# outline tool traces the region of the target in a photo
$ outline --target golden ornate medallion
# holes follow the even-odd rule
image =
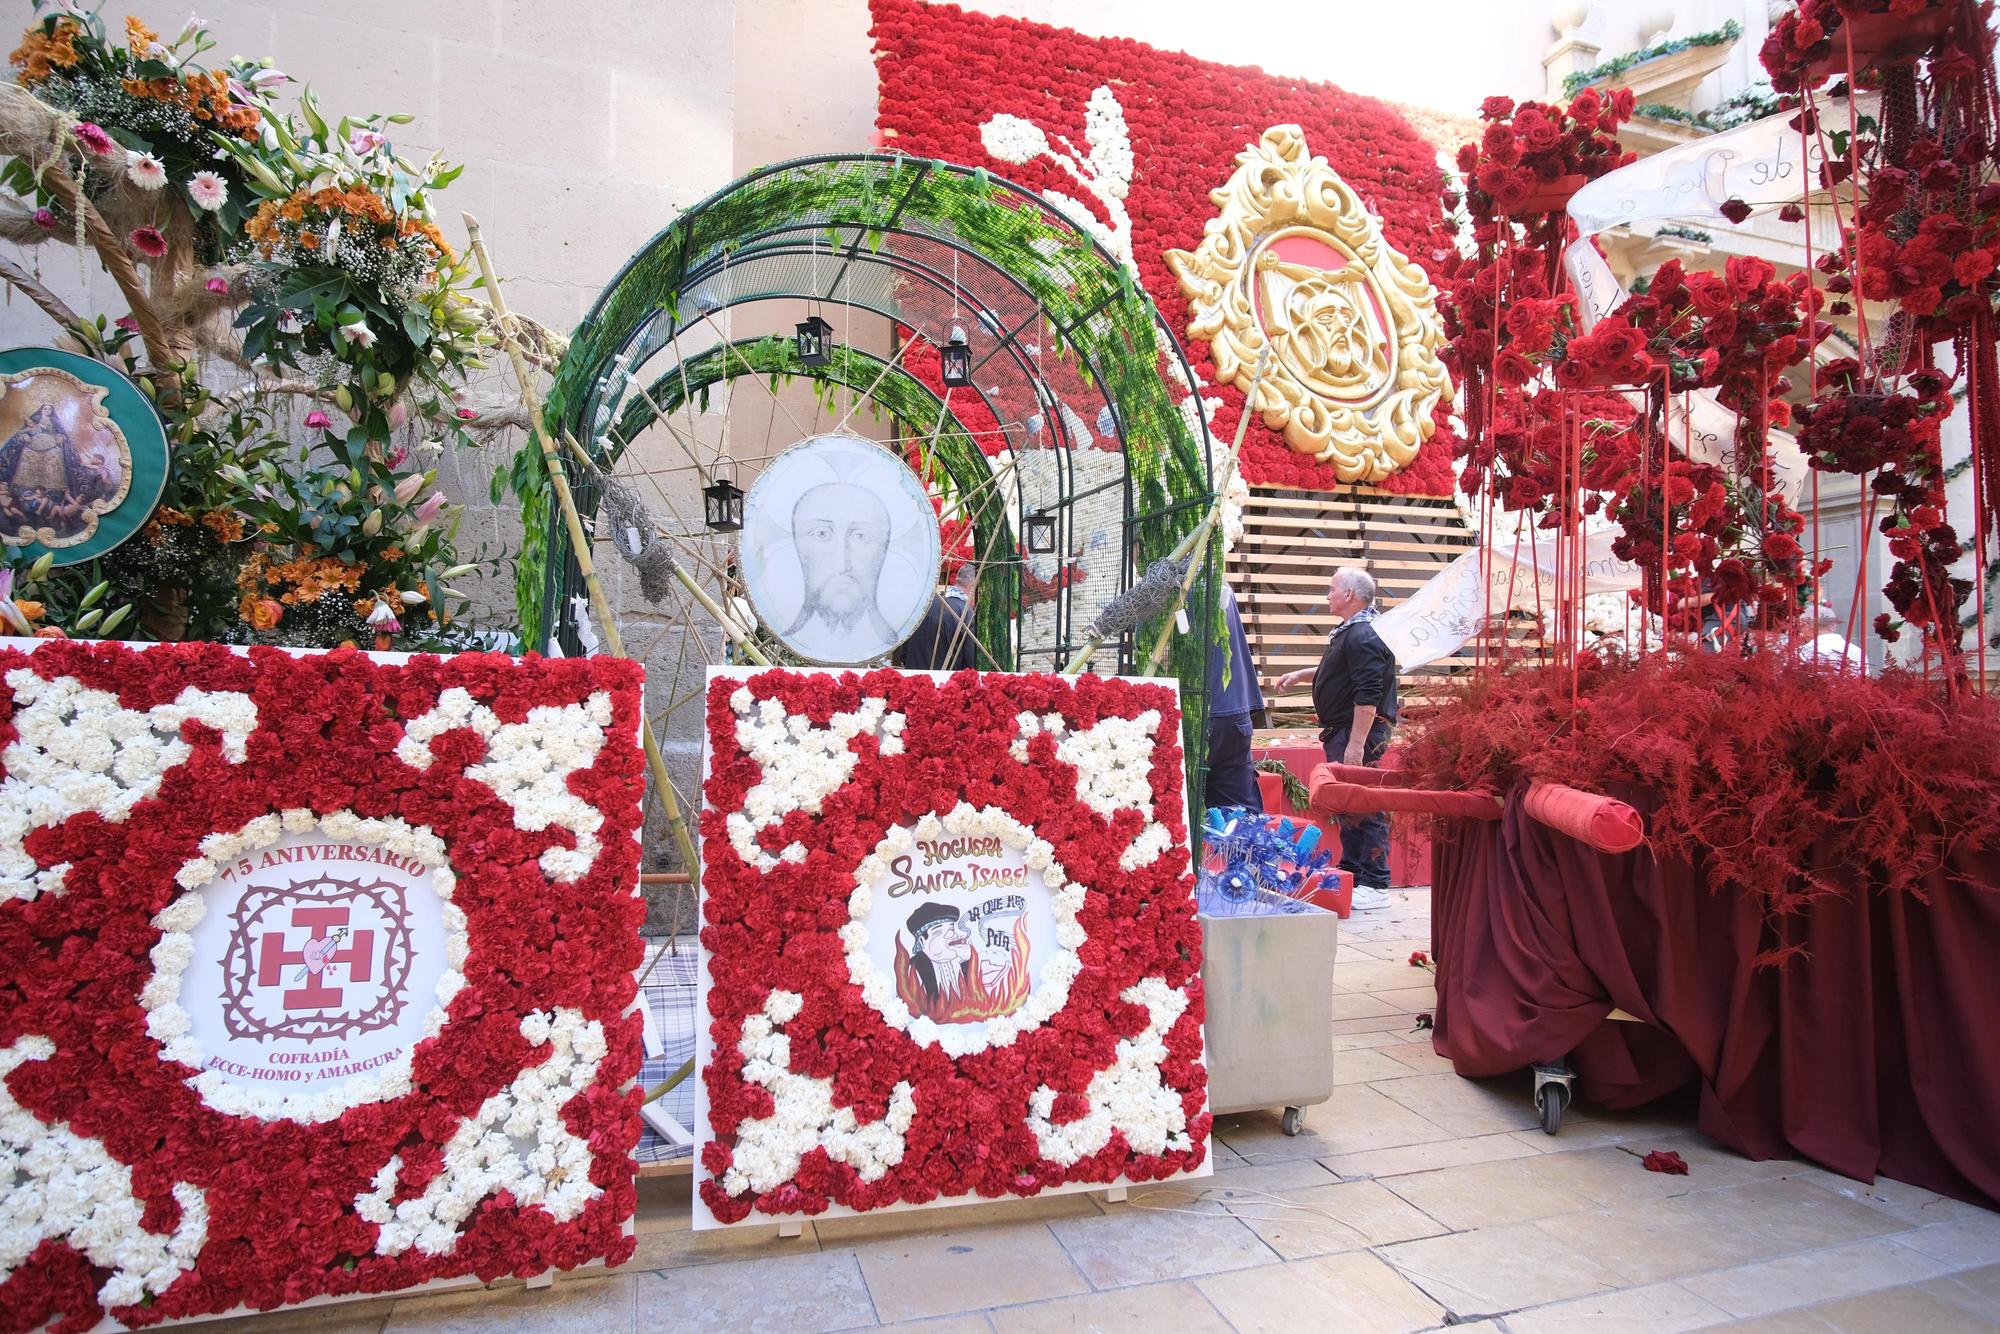
[[[1236,173],[1210,197],[1220,208],[1195,252],[1170,251],[1164,256],[1191,302],[1190,338],[1208,341],[1219,379],[1248,392],[1261,349],[1271,346],[1272,367],[1258,393],[1264,419],[1294,450],[1330,464],[1343,482],[1378,482],[1411,461],[1434,430],[1433,409],[1452,389],[1436,351],[1444,339],[1432,286],[1424,271],[1387,245],[1377,219],[1324,159],[1308,155],[1301,127],[1280,124],[1236,157]]]

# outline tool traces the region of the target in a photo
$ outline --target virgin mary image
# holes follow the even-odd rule
[[[90,536],[99,515],[115,505],[125,486],[118,457],[87,437],[81,444],[71,430],[76,419],[102,431],[95,419],[102,410],[95,401],[99,392],[79,383],[74,403],[41,402],[0,443],[0,536],[16,544],[39,541],[52,546],[70,545]],[[29,391],[26,383],[10,384],[10,395]]]

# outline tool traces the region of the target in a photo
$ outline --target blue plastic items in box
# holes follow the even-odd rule
[[[1198,911],[1211,916],[1244,916],[1307,911],[1305,900],[1333,862],[1332,851],[1319,849],[1320,829],[1311,825],[1298,825],[1286,817],[1270,816],[1241,807],[1211,808],[1206,814],[1202,861],[1197,880]]]

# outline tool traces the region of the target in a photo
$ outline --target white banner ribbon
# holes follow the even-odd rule
[[[1446,658],[1478,634],[1487,614],[1502,615],[1511,610],[1554,610],[1558,567],[1554,539],[1522,544],[1519,560],[1509,552],[1475,548],[1462,554],[1396,607],[1386,610],[1372,625],[1396,657],[1399,670],[1406,671]],[[1584,594],[1625,592],[1640,585],[1640,567],[1611,553],[1616,534],[1606,531],[1586,534],[1583,553]]]

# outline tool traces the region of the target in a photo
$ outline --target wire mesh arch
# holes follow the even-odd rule
[[[862,395],[924,442],[952,487],[972,491],[1007,475],[1007,514],[982,513],[973,538],[985,565],[976,628],[988,665],[1059,671],[1082,641],[1093,614],[1199,526],[1212,500],[1211,445],[1184,351],[1133,277],[1082,228],[1027,189],[971,167],[874,153],[802,158],[754,172],[685,212],[625,264],[576,330],[548,398],[548,417],[605,467],[662,415],[688,411],[695,395],[746,376],[808,378]],[[524,486],[525,541],[517,594],[528,644],[553,634],[574,652],[577,569],[543,492]],[[769,302],[839,306],[887,317],[904,341],[887,356],[842,341],[824,366],[803,365],[787,337],[731,338],[729,313]],[[1209,542],[1187,608],[1197,632],[1173,637],[1167,664],[1182,686],[1190,773],[1203,762],[1204,680],[1221,544]],[[973,347],[973,385],[953,390],[902,363],[944,345],[960,332]],[[1163,623],[1133,629],[1095,658],[1093,670],[1141,671]],[[1018,548],[1026,516],[1055,518],[1059,548],[1048,561]],[[572,477],[583,505],[595,505],[588,476]],[[690,353],[682,344],[700,336],[713,344]]]

